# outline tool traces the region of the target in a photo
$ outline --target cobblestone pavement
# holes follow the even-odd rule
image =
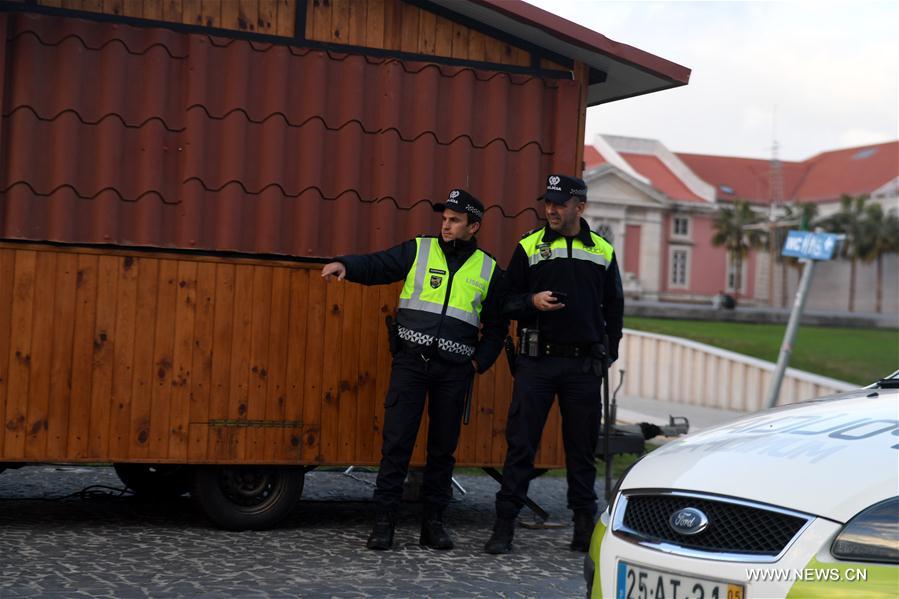
[[[517,528],[514,553],[495,557],[482,552],[493,520],[493,497],[498,485],[487,476],[457,476],[467,495],[457,494],[447,513],[457,549],[444,553],[418,546],[418,503],[404,503],[392,551],[372,552],[363,548],[370,526],[373,473],[363,472],[315,471],[307,474],[303,498],[294,514],[275,531],[233,533],[214,529],[187,496],[168,502],[147,502],[133,496],[113,497],[109,495],[57,499],[92,485],[122,486],[111,468],[39,465],[0,473],[0,598],[28,596],[73,597],[195,596],[202,597],[584,597],[583,554],[568,550],[571,533],[570,513],[565,507],[565,479],[546,476],[533,481],[531,496],[552,515],[550,521],[561,528]],[[525,509],[521,521],[530,522],[533,515]]]

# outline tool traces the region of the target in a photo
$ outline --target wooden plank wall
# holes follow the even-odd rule
[[[250,32],[287,37],[293,37],[296,27],[296,0],[36,0],[39,5],[153,20]]]
[[[524,67],[531,67],[532,57],[530,50],[500,40],[442,16],[401,0],[307,0],[306,4],[305,36],[307,40]],[[302,10],[303,4],[294,0],[35,0],[39,5],[207,27],[289,37],[295,36],[297,10]],[[571,70],[542,57],[539,62],[541,68],[553,70]]]
[[[160,463],[378,464],[381,429],[390,362],[383,317],[394,311],[399,285],[368,287],[342,282],[324,283],[319,274],[320,265],[162,253],[111,251],[0,242],[0,445],[0,461],[137,461]],[[470,424],[463,428],[458,465],[501,466],[505,455],[504,433],[512,381],[503,355],[494,368],[478,379]],[[538,457],[539,467],[563,467],[564,457],[559,435],[558,411],[554,408]],[[421,433],[412,463],[424,464],[424,445]]]
[[[401,0],[308,0],[307,6],[305,38],[317,41],[366,47],[527,67],[531,64],[530,52],[497,39]]]

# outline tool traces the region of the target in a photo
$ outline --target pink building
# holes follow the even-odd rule
[[[787,306],[798,281],[798,270],[773,259],[766,250],[750,252],[739,272],[726,249],[712,245],[714,219],[720,208],[744,199],[763,216],[779,213],[785,205],[815,202],[821,216],[837,211],[841,194],[868,195],[887,210],[899,211],[899,142],[826,152],[801,162],[781,162],[773,174],[770,160],[674,153],[655,140],[601,134],[585,150],[584,177],[589,186],[587,217],[593,226],[611,236],[619,256],[626,292],[630,297],[666,301],[707,302],[721,290],[739,297],[742,303]],[[848,303],[847,264],[838,259],[818,269],[809,306],[813,309],[844,310]],[[885,279],[882,311],[899,312],[896,255],[889,255]],[[856,301],[859,311],[874,311],[872,265],[861,265]]]

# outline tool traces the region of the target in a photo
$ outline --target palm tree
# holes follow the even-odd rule
[[[875,309],[877,313],[882,313],[882,296],[883,258],[885,254],[899,252],[899,218],[895,214],[885,213],[881,204],[873,203],[865,206],[865,225],[867,242],[863,246],[864,253],[860,257],[864,262],[876,261],[876,304]]]
[[[842,257],[850,260],[849,312],[854,312],[855,305],[856,269],[858,260],[870,253],[871,237],[866,216],[866,203],[868,199],[868,195],[854,196],[843,194],[840,199],[841,206],[839,211],[821,220],[820,224],[828,231],[843,234],[847,237],[841,245],[840,253]]]
[[[729,254],[734,265],[735,283],[735,294],[739,295],[742,279],[742,265],[751,248],[761,247],[765,240],[765,233],[757,228],[752,228],[748,226],[762,222],[764,218],[752,210],[747,201],[737,201],[732,208],[726,207],[721,209],[716,216],[713,224],[715,232],[712,238],[713,245],[725,247]]]

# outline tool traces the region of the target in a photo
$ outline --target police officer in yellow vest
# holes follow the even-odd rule
[[[484,549],[491,554],[511,552],[515,521],[525,499],[544,425],[555,396],[559,398],[568,483],[568,507],[574,511],[574,532],[570,549],[587,551],[596,513],[594,452],[600,428],[602,361],[609,365],[617,356],[623,317],[623,291],[613,246],[591,230],[582,216],[586,206],[587,187],[581,179],[560,175],[549,175],[543,202],[548,225],[524,234],[514,253],[506,274],[508,292],[504,314],[517,320],[520,345],[506,430],[508,447],[501,488],[496,497],[496,517],[493,533]]]
[[[373,498],[376,504],[376,519],[366,547],[380,551],[392,547],[396,518],[403,491],[403,485],[427,396],[429,417],[427,457],[422,486],[423,508],[420,544],[437,549],[452,549],[454,544],[444,525],[444,511],[452,496],[451,480],[465,399],[471,389],[475,372],[483,373],[495,362],[509,324],[502,314],[500,284],[502,273],[492,256],[479,249],[475,238],[485,209],[479,200],[462,189],[453,189],[445,203],[435,205],[435,211],[443,211],[441,237],[421,236],[384,251],[371,254],[340,257],[323,268],[322,275],[369,285],[405,281],[398,304],[396,350],[385,404],[382,457]]]

